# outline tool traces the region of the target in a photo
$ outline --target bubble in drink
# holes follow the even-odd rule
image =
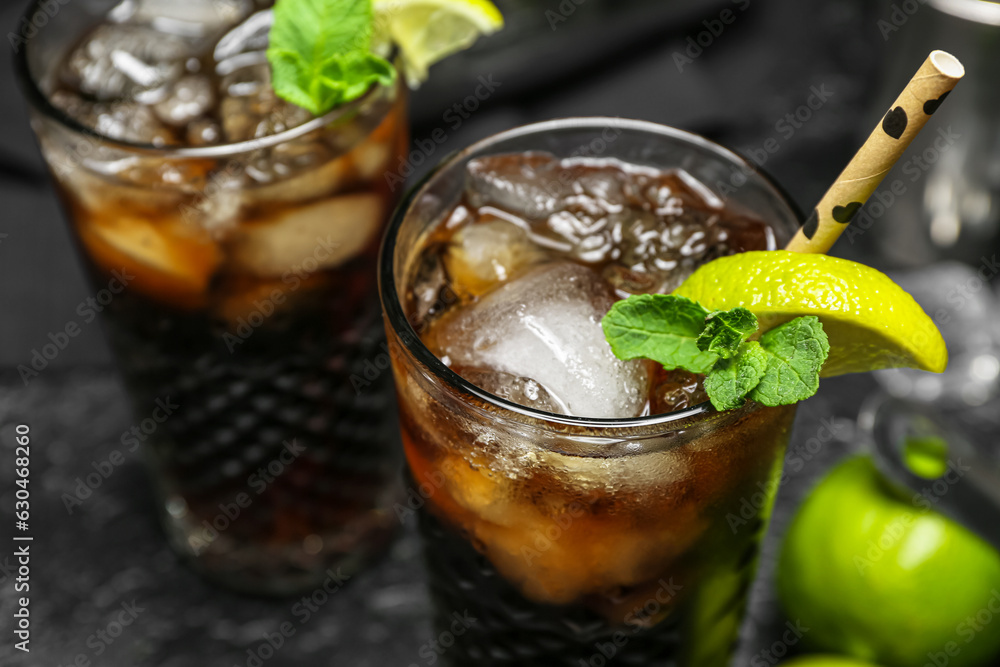
[[[705,402],[709,400],[698,375],[680,369],[669,371],[661,370],[657,371],[650,402],[650,413],[655,414],[667,413],[688,408]]]
[[[189,122],[186,129],[185,136],[187,143],[193,146],[206,146],[218,143],[221,137],[221,128],[217,122],[209,118],[199,118]]]

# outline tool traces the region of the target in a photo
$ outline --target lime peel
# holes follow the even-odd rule
[[[764,331],[799,316],[815,316],[819,318],[830,341],[830,355],[822,370],[823,377],[895,367],[910,367],[933,372],[943,372],[947,364],[947,349],[939,330],[911,296],[884,274],[868,266],[835,257],[776,250],[772,251],[753,251],[720,258],[699,267],[673,294],[697,300],[706,308],[723,310],[741,306],[755,313]]]
[[[503,16],[497,7],[487,0],[376,0],[374,4],[375,16],[375,33],[372,39],[379,51],[379,45],[396,44],[399,49],[408,84],[415,88],[427,78],[429,67],[444,58],[469,47],[479,36],[492,34],[504,26]]]

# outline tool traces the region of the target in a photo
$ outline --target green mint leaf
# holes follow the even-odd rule
[[[658,294],[632,295],[616,303],[602,320],[602,328],[614,354],[621,359],[648,358],[661,364],[668,370],[680,368],[696,373],[706,373],[719,358],[715,353],[698,349],[697,340],[705,327],[705,318],[710,313],[698,303],[685,297]]]
[[[774,406],[794,403],[812,396],[818,389],[820,368],[827,358],[829,351],[828,339],[818,318],[814,316],[796,318],[765,333],[760,339],[760,346],[767,356],[767,366],[761,381],[750,393],[750,398],[766,406]]]
[[[708,321],[704,330],[697,340],[699,350],[713,352],[723,359],[728,359],[735,356],[745,338],[757,331],[758,325],[757,319],[748,309],[741,307],[737,307],[727,311],[717,311],[709,315]]]
[[[372,0],[278,0],[274,8],[274,21],[269,34],[268,59],[271,65],[273,86],[276,94],[283,99],[306,109],[318,117],[334,107],[360,97],[374,83],[379,82],[388,85],[394,81],[395,71],[388,62],[370,52],[373,18]]]
[[[730,358],[720,359],[710,371],[704,381],[704,387],[714,407],[718,410],[727,410],[739,407],[745,402],[747,396],[760,382],[764,376],[768,361],[768,355],[757,341],[751,341],[740,344],[736,354]]]

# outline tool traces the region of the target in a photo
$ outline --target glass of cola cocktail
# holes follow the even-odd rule
[[[371,377],[363,363],[383,353],[374,271],[379,238],[396,198],[385,176],[407,154],[406,88],[375,85],[363,96],[318,118],[274,96],[265,52],[271,17],[265,3],[246,0],[135,1],[60,4],[59,13],[18,50],[19,65],[35,131],[95,287],[125,285],[101,313],[139,420],[166,404],[170,413],[152,433],[140,428],[133,441],[143,440],[170,541],[197,569],[231,586],[258,593],[283,593],[314,586],[338,566],[344,576],[385,545],[398,522],[389,509],[403,486],[389,376]]]
[[[753,402],[724,413],[710,407],[697,375],[613,357],[599,323],[614,301],[636,293],[669,293],[699,265],[721,255],[782,247],[797,227],[796,211],[780,191],[739,157],[693,134],[645,122],[595,118],[545,122],[498,134],[450,158],[408,195],[391,222],[381,256],[380,287],[400,405],[402,433],[414,493],[400,511],[418,507],[439,628],[455,638],[443,658],[452,665],[725,665],[731,657],[795,411],[794,406],[765,407]]]

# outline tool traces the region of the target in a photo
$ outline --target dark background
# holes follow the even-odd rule
[[[33,466],[32,655],[14,652],[6,630],[14,603],[7,547],[0,551],[0,663],[67,666],[81,653],[98,665],[211,666],[246,665],[247,651],[291,617],[292,602],[248,599],[213,588],[178,563],[159,533],[143,469],[131,460],[71,516],[58,498],[103,458],[132,420],[98,325],[87,327],[41,376],[25,387],[13,369],[66,323],[88,291],[31,134],[10,67],[10,48],[0,48],[0,229],[0,323],[0,442],[4,443],[0,495],[0,538],[6,540],[12,521],[12,424],[30,423],[35,444]],[[477,139],[520,124],[562,116],[612,115],[655,121],[700,133],[740,152],[760,149],[768,138],[777,138],[781,147],[764,165],[805,209],[817,200],[881,116],[890,99],[878,96],[885,62],[891,59],[897,42],[884,40],[875,22],[889,12],[882,4],[859,0],[639,1],[547,0],[507,2],[509,30],[476,50],[434,68],[431,84],[413,94],[412,116],[415,141],[442,127],[448,138],[429,159],[430,164]],[[414,527],[409,524],[388,557],[342,591],[265,665],[424,665],[418,649],[432,637]],[[864,376],[825,380],[819,395],[801,407],[791,450],[816,434],[821,419],[836,419],[838,436],[782,489],[736,665],[774,663],[764,652],[781,636],[785,620],[775,601],[770,579],[776,540],[806,488],[831,462],[859,446],[853,423],[861,400],[875,385]],[[96,656],[87,638],[110,621],[122,602],[134,600],[145,611],[102,656]],[[501,85],[457,130],[443,113],[472,93],[485,72]],[[679,69],[674,58],[727,7],[738,15],[699,56]],[[793,136],[785,139],[774,126],[822,86],[833,95]],[[21,3],[4,3],[0,19],[4,35],[19,17]]]

